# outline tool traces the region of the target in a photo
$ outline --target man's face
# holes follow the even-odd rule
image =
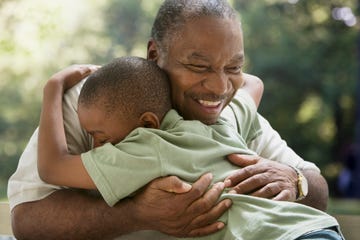
[[[160,54],[156,60],[159,66],[166,71],[170,78],[172,89],[172,99],[174,108],[186,119],[191,120],[199,120],[206,124],[212,124],[216,122],[221,112],[224,108],[231,100],[237,89],[241,86],[243,82],[241,69],[244,63],[244,51],[242,38],[242,34],[239,23],[233,20],[210,17],[204,17],[186,23],[178,37],[172,38],[169,47],[167,54],[161,55],[159,50],[156,54]],[[151,46],[149,46],[149,51],[151,50]]]

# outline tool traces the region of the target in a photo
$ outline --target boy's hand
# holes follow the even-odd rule
[[[72,65],[56,73],[50,78],[48,82],[51,82],[59,84],[62,88],[64,92],[69,89],[76,84],[86,77],[100,68],[100,66],[96,65],[84,64],[82,65]]]

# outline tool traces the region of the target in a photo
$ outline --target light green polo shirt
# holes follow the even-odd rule
[[[107,144],[86,153],[82,154],[83,163],[107,203],[112,206],[121,199],[130,195],[154,179],[161,176],[175,175],[188,182],[195,182],[203,173],[212,172],[214,176],[213,182],[221,181],[239,168],[225,160],[226,155],[233,153],[254,154],[245,145],[261,133],[255,106],[246,93],[237,101],[232,103],[233,110],[237,112],[237,130],[222,118],[215,125],[207,126],[198,121],[184,121],[175,110],[170,110],[162,121],[160,129],[139,128],[133,131],[123,141],[116,145]],[[276,201],[243,195],[224,193],[221,198],[230,198],[233,202],[231,209],[224,214],[220,220],[226,223],[226,228],[219,232],[199,239],[265,239],[294,239],[309,231],[338,225],[335,219],[323,212],[297,203]]]

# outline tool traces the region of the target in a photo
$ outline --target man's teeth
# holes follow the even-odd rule
[[[205,106],[214,107],[218,106],[221,102],[222,101],[212,101],[198,100],[201,105]]]

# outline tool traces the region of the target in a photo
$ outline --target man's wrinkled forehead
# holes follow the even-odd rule
[[[200,61],[209,62],[210,60],[210,59],[207,55],[207,54],[202,52],[194,51],[195,52],[191,52],[187,57],[186,55],[187,60],[196,60]],[[244,53],[242,52],[237,52],[239,53],[235,53],[229,61],[232,62],[236,62],[243,63],[245,59]]]

